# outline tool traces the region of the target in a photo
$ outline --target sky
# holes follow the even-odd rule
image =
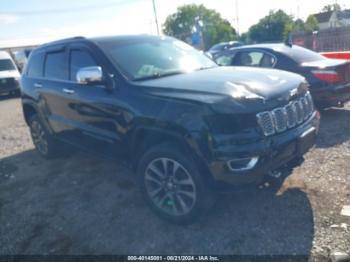
[[[0,15],[0,47],[9,47],[26,45],[39,44],[58,39],[74,36],[94,36],[128,34],[157,34],[152,4],[152,0],[49,0],[1,0]],[[287,13],[295,17],[305,19],[310,14],[319,12],[323,6],[337,2],[344,8],[350,8],[349,0],[253,0],[155,0],[159,25],[163,24],[168,15],[176,12],[177,7],[187,4],[202,4],[211,9],[215,9],[241,33],[246,32],[250,26],[256,23],[271,10],[283,9]]]

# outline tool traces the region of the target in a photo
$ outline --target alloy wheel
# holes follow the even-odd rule
[[[173,216],[180,216],[188,214],[193,208],[197,199],[196,188],[194,180],[185,167],[175,160],[167,158],[159,158],[152,161],[147,167],[145,173],[145,184],[147,193],[153,203],[159,208],[166,213]]]

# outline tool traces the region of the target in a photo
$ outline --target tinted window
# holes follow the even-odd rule
[[[65,52],[63,51],[59,52],[47,53],[46,57],[45,68],[45,78],[51,79],[64,80],[68,80],[68,63],[66,60]]]
[[[240,52],[235,59],[234,63],[235,65],[246,66],[262,67],[266,68],[270,68],[274,66],[276,62],[276,58],[275,57],[264,52],[254,51],[246,52]]]
[[[83,68],[84,67],[97,66],[97,64],[90,54],[88,52],[80,50],[73,50],[71,51],[70,68],[70,80],[76,81],[76,75],[79,69]]]
[[[27,75],[31,77],[42,77],[43,75],[43,63],[44,57],[43,53],[36,53],[31,56],[29,61]]]
[[[0,62],[0,71],[2,71],[15,70],[16,68],[13,62],[9,59],[1,59]]]

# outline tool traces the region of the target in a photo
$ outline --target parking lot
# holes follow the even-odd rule
[[[48,161],[42,159],[34,150],[27,127],[24,122],[19,98],[1,97],[0,102],[0,254],[221,254],[314,255],[328,257],[330,253],[337,251],[350,253],[350,217],[341,216],[341,210],[344,205],[350,205],[350,105],[343,109],[332,109],[323,113],[320,134],[315,148],[307,154],[305,162],[297,168],[283,181],[275,181],[256,188],[221,196],[211,212],[197,223],[186,227],[168,224],[155,216],[145,204],[131,178],[132,173],[117,163],[76,152],[68,156]]]

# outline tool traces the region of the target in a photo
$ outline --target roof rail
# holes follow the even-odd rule
[[[48,42],[41,45],[38,47],[45,47],[49,45],[58,44],[73,40],[86,39],[85,37],[81,36],[77,36],[73,37],[62,39],[57,40]]]

